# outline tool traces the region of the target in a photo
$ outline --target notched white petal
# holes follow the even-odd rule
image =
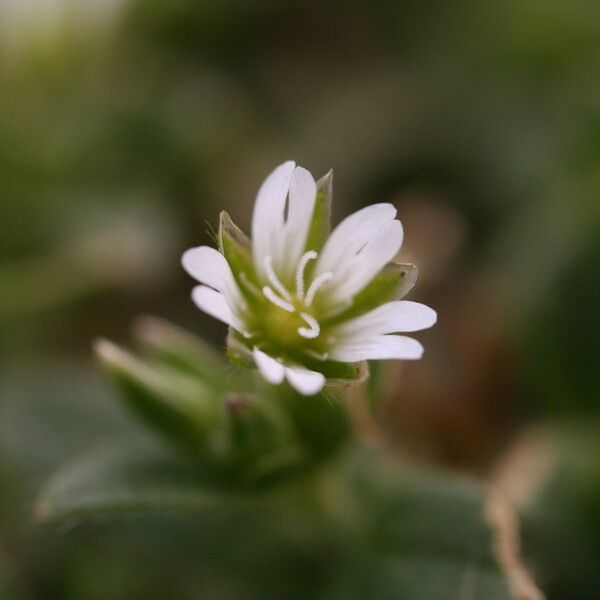
[[[412,301],[397,301],[399,305],[397,314],[395,316],[396,327],[395,331],[404,332],[411,332],[426,329],[432,327],[437,321],[437,312],[428,306],[424,304]]]
[[[351,297],[363,289],[397,254],[403,241],[403,229],[401,223],[395,219],[381,226],[368,241],[359,253],[350,261],[346,261],[343,269],[336,273],[336,277],[340,282],[335,288],[332,294],[332,300],[338,301],[346,297]]]
[[[240,326],[227,301],[225,295],[207,286],[202,285],[194,288],[192,292],[192,299],[198,308],[217,319],[239,330]]]
[[[231,273],[230,268],[224,256],[216,249],[206,246],[194,247],[184,253],[181,260],[182,265],[186,272],[198,281],[219,291],[225,290],[226,281]]]
[[[316,199],[317,189],[315,181],[310,172],[302,167],[297,166],[293,172],[290,184],[288,212],[284,235],[280,249],[283,254],[282,261],[284,271],[287,275],[294,268],[304,251]]]
[[[287,379],[292,387],[301,394],[308,396],[316,394],[322,389],[325,384],[326,380],[323,374],[298,367],[286,367],[285,372]]]
[[[187,250],[183,255],[181,261],[184,268],[189,274],[200,282],[224,294],[230,307],[236,307],[243,308],[245,304],[230,267],[224,256],[217,250],[213,248],[204,246]]]
[[[388,203],[379,203],[362,209],[345,218],[333,231],[325,244],[315,267],[315,274],[330,271],[345,270],[353,261],[356,255],[384,224],[395,219],[397,212],[394,206]]]
[[[255,362],[261,374],[265,380],[272,384],[279,384],[283,382],[285,374],[285,368],[280,362],[255,347],[253,353]]]
[[[335,328],[333,333],[340,338],[345,340],[368,339],[377,335],[401,332],[413,332],[428,328],[434,325],[437,319],[437,315],[435,311],[426,305],[411,301],[391,301],[367,313],[344,323]]]
[[[264,258],[270,255],[277,261],[279,254],[280,240],[284,223],[284,212],[292,174],[295,168],[295,163],[290,160],[278,166],[265,180],[258,191],[254,208],[252,220],[252,245],[254,262],[259,273],[265,275],[264,268]]]
[[[342,342],[335,345],[331,352],[331,359],[343,362],[359,362],[365,360],[383,360],[387,359],[408,360],[416,360],[422,357],[424,350],[422,345],[416,340],[410,337],[394,335],[381,335],[373,338],[368,341],[362,342],[353,341],[349,342]]]

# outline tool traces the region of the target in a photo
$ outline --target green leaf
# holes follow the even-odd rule
[[[372,600],[397,598],[415,600],[470,598],[474,600],[509,600],[511,596],[508,584],[494,556],[492,533],[483,518],[487,499],[482,487],[467,479],[433,471],[423,471],[394,463],[378,454],[360,453],[352,467],[350,476],[358,504],[355,509],[363,518],[354,555],[341,569],[327,598],[349,600],[365,598]]]
[[[412,466],[395,464],[391,459],[374,452],[359,455],[352,474],[353,483],[361,492],[362,501],[368,506],[378,509],[369,512],[374,534],[380,548],[395,552],[399,550],[415,555],[429,552],[431,547],[439,554],[457,555],[474,553],[480,561],[489,564],[496,563],[492,551],[491,534],[484,520],[486,496],[482,487],[471,479],[432,470],[419,470]]]
[[[256,557],[254,547],[285,549],[295,571],[308,561],[319,563],[322,576],[314,591],[320,598],[349,600],[367,598],[374,600],[393,598],[416,600],[468,598],[475,600],[510,600],[509,586],[494,556],[492,534],[484,519],[485,493],[475,482],[443,473],[418,471],[392,461],[379,453],[347,452],[341,460],[310,476],[298,478],[294,485],[242,492],[213,479],[197,465],[147,441],[133,440],[103,446],[63,469],[49,482],[36,505],[37,517],[47,522],[153,512],[207,513],[223,521],[222,547],[207,550],[204,563],[213,555],[221,557],[238,552],[231,566],[236,574],[268,569],[275,556],[268,552]],[[275,583],[266,581],[262,597],[269,597]],[[234,522],[248,526],[235,528],[235,537],[227,536]],[[224,579],[234,575],[225,570]],[[333,553],[335,560],[326,560]]]
[[[216,398],[211,390],[196,379],[167,368],[159,369],[155,366],[145,363],[106,340],[100,340],[95,347],[96,353],[119,390],[123,399],[134,413],[153,428],[180,444],[195,451],[203,451],[207,434],[215,424],[219,416],[219,410]]]
[[[327,600],[362,600],[366,598],[370,600],[455,600],[459,599],[480,600],[512,600],[512,596],[502,574],[493,569],[483,567],[468,560],[464,562],[450,558],[397,556],[383,556],[371,555],[345,569],[333,584],[331,593],[327,596]]]
[[[149,440],[133,439],[115,441],[99,446],[88,454],[59,470],[44,488],[35,506],[36,517],[44,522],[77,517],[95,517],[107,514],[133,513],[176,510],[191,511],[222,510],[227,507],[244,506],[244,496],[220,488],[213,475],[201,468],[198,464]]]
[[[326,322],[327,326],[334,325],[363,314],[377,307],[386,302],[403,297],[411,290],[417,279],[418,271],[416,266],[408,263],[392,263],[387,265],[362,291],[355,296],[351,305],[341,313]]]

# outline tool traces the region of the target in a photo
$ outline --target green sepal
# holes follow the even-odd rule
[[[234,224],[227,212],[223,211],[220,214],[219,230],[218,237],[219,249],[226,259],[232,271],[235,280],[247,300],[251,301],[256,301],[255,291],[261,287],[256,273],[252,256],[251,244],[250,240],[242,230]]]
[[[341,386],[348,385],[354,385],[362,383],[368,379],[369,375],[369,366],[367,361],[363,361],[356,363],[343,363],[335,361],[327,361],[325,365],[324,373],[328,380],[328,384]]]
[[[99,340],[95,346],[96,355],[120,392],[122,398],[133,413],[154,429],[179,445],[195,452],[203,451],[207,435],[214,427],[219,415],[217,400],[212,390],[197,379],[164,366],[152,365],[141,360],[106,340]]]
[[[329,235],[331,227],[332,184],[333,176],[333,171],[331,170],[317,182],[317,193],[312,217],[305,248],[306,251],[311,250],[320,251]]]
[[[400,280],[398,287],[395,291],[393,298],[400,299],[407,295],[413,289],[418,277],[418,268],[413,263],[396,263],[392,262],[387,266],[392,270],[397,270]]]
[[[368,378],[369,372],[368,363],[365,361],[357,363],[347,363],[330,360],[322,360],[303,354],[296,357],[291,357],[292,361],[307,369],[320,372],[326,377],[328,385],[338,386],[351,385],[364,382]],[[252,342],[244,337],[234,329],[230,327],[227,339],[227,351],[230,361],[236,366],[247,369],[252,369],[256,368],[252,354]]]
[[[415,284],[418,274],[417,266],[409,263],[398,263],[390,262],[364,289],[355,296],[350,306],[324,323],[328,326],[338,324],[361,315],[389,301],[401,298],[406,295]]]
[[[369,377],[369,369],[367,361],[356,363],[345,363],[331,360],[321,361],[315,359],[305,360],[301,363],[308,369],[321,372],[326,377],[328,385],[334,386],[355,385],[363,382]]]
[[[227,356],[231,363],[240,368],[251,369],[255,368],[254,361],[252,355],[252,349],[245,338],[238,332],[234,329],[229,327],[226,343],[227,349]]]

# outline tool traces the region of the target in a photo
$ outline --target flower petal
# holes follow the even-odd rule
[[[286,367],[285,372],[287,379],[292,387],[301,394],[308,396],[318,393],[323,387],[326,381],[324,375],[318,372],[298,367]]]
[[[330,302],[334,304],[345,301],[352,297],[366,286],[394,257],[398,252],[401,246],[403,238],[403,229],[401,223],[396,220],[385,222],[372,236],[358,254],[348,258],[334,273],[333,285],[331,285]]]
[[[211,288],[202,285],[194,288],[192,292],[192,298],[195,304],[203,311],[221,321],[240,330],[240,326],[227,301],[225,295]]]
[[[423,304],[410,301],[392,301],[358,317],[345,322],[336,327],[332,331],[333,335],[338,336],[345,341],[362,339],[366,341],[374,336],[399,332],[412,332],[428,328],[434,325],[438,317],[434,310]]]
[[[287,161],[276,168],[264,181],[257,194],[252,220],[253,257],[258,274],[266,277],[264,261],[266,256],[272,256],[276,265],[278,256],[284,221],[285,206],[290,184],[290,180],[296,164],[292,161]]]
[[[364,360],[398,359],[403,360],[413,360],[421,358],[424,350],[421,344],[416,340],[410,337],[393,335],[381,335],[370,339],[368,342],[357,342],[353,341],[345,342],[340,342],[333,347],[330,353],[330,358],[343,362],[356,362]]]
[[[272,384],[279,384],[283,382],[285,374],[285,368],[280,362],[261,351],[255,347],[253,351],[255,362],[261,374],[265,380]]]
[[[202,283],[211,287],[224,294],[229,305],[234,311],[236,307],[243,307],[245,304],[242,298],[241,293],[236,283],[229,264],[223,255],[217,250],[210,247],[203,246],[187,250],[182,257],[182,264],[184,268],[189,274]]]
[[[380,203],[363,208],[344,219],[333,231],[325,244],[315,267],[315,275],[330,271],[337,272],[340,268],[344,268],[345,264],[352,262],[356,255],[381,228],[385,223],[394,220],[397,212],[394,206],[388,203]]]
[[[284,278],[294,271],[299,259],[304,252],[315,205],[317,190],[316,184],[310,172],[297,165],[292,175],[289,191],[289,202],[288,215],[285,227],[285,238],[282,242],[283,246],[278,250],[284,255],[280,257]]]
[[[204,246],[188,249],[183,255],[181,260],[182,265],[186,272],[200,282],[222,292],[226,287],[226,282],[228,278],[232,276],[230,268],[224,256],[217,250],[213,248]]]

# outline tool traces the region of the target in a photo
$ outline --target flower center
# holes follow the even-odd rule
[[[295,278],[295,294],[291,293],[282,283],[273,269],[273,263],[271,255],[265,258],[265,269],[270,285],[265,285],[262,290],[265,297],[271,304],[279,310],[272,312],[267,320],[267,327],[274,337],[286,345],[294,345],[299,341],[298,336],[307,339],[314,339],[319,336],[321,330],[318,320],[311,314],[310,309],[316,294],[321,287],[333,278],[333,273],[329,272],[323,273],[312,280],[307,289],[305,282],[305,273],[308,263],[318,257],[318,253],[312,250],[302,255],[296,267]]]

